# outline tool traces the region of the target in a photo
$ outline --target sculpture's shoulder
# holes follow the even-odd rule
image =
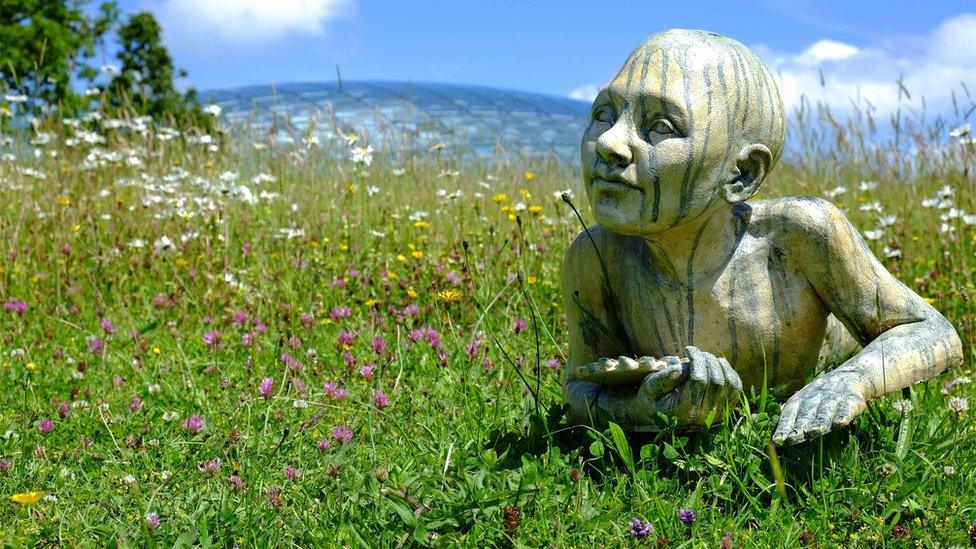
[[[568,248],[564,260],[564,264],[571,262],[575,265],[583,265],[592,264],[596,266],[595,262],[599,261],[598,253],[605,261],[608,256],[615,256],[625,244],[628,237],[617,234],[599,225],[593,225],[577,234]]]
[[[578,234],[568,248],[564,257],[563,266],[563,272],[564,280],[576,280],[593,276],[603,271],[603,266],[607,268],[612,278],[615,270],[611,267],[616,264],[622,255],[626,255],[626,248],[631,245],[632,238],[615,233],[599,225],[593,225]]]
[[[830,202],[820,198],[809,196],[791,196],[773,199],[749,201],[752,212],[751,226],[760,230],[770,239],[801,252],[806,251],[811,244],[822,244],[825,239],[847,224],[846,219],[842,212]]]

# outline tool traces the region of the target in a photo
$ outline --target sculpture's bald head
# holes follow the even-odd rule
[[[618,73],[594,100],[592,122],[583,139],[582,153],[584,178],[591,203],[600,223],[622,233],[652,233],[677,225],[706,211],[720,197],[731,203],[740,202],[755,193],[782,153],[785,139],[785,119],[782,104],[773,76],[756,54],[737,41],[708,32],[693,30],[670,30],[653,35],[634,49]]]
[[[772,153],[774,165],[780,156],[785,142],[785,115],[778,89],[772,74],[756,54],[740,42],[714,33],[697,30],[674,29],[658,33],[648,38],[634,50],[611,83],[629,86],[653,85],[670,87],[676,94],[688,94],[697,96],[686,100],[696,106],[694,122],[702,123],[726,110],[732,113],[731,123],[724,128],[712,126],[714,130],[725,130],[732,138],[739,136],[747,142],[764,144]],[[710,110],[707,101],[701,101],[704,93],[713,98]],[[642,73],[652,81],[638,82],[637,77]],[[650,66],[660,64],[661,71],[657,76]]]

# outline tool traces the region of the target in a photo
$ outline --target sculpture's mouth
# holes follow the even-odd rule
[[[595,190],[605,189],[608,190],[618,190],[625,189],[634,190],[643,193],[643,189],[635,185],[629,183],[621,179],[613,178],[601,178],[597,177],[592,179],[591,184]]]

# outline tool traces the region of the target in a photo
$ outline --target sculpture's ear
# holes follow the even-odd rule
[[[772,155],[769,149],[763,144],[752,144],[744,147],[738,154],[735,165],[732,170],[730,180],[725,183],[722,190],[724,199],[731,204],[741,203],[756,194],[767,175],[772,162]]]

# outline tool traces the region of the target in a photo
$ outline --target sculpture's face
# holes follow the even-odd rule
[[[740,71],[722,53],[705,45],[674,44],[674,38],[664,35],[659,39],[653,38],[632,55],[622,69],[594,100],[590,123],[583,137],[581,149],[582,170],[586,192],[597,221],[606,228],[622,234],[650,236],[693,219],[721,200],[721,185],[728,179],[742,142],[729,98]]]

